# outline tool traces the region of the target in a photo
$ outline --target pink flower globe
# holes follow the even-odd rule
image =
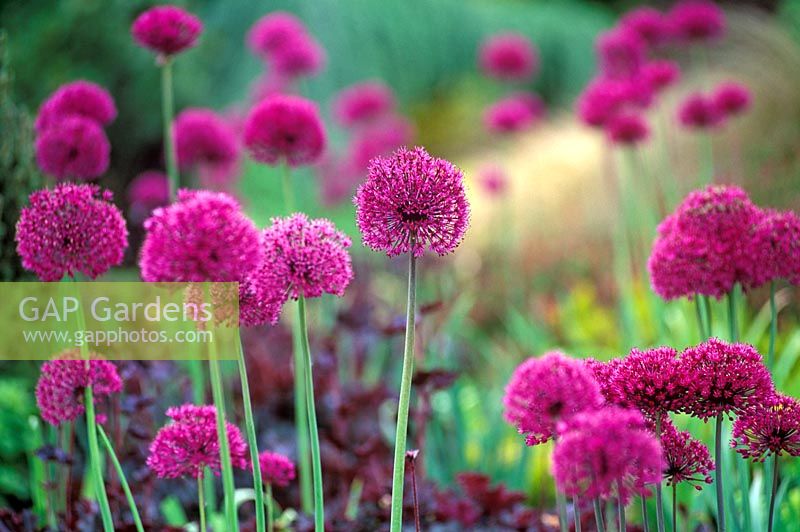
[[[195,46],[203,28],[201,21],[194,15],[178,7],[171,5],[163,5],[151,8],[140,14],[134,21],[131,28],[131,32],[134,39],[139,45],[165,57],[177,54]]]

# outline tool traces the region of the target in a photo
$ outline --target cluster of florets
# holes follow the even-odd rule
[[[175,120],[174,133],[178,166],[183,170],[195,170],[201,184],[206,187],[225,188],[238,176],[240,156],[240,145],[235,131],[225,119],[210,109],[198,108],[188,108],[179,113]]]
[[[733,426],[731,446],[745,458],[750,458],[756,461],[764,461],[767,456],[786,454],[793,456],[800,456],[800,402],[796,399],[782,394],[777,394],[768,401],[755,403],[738,417]]]
[[[154,52],[163,60],[195,46],[203,28],[201,21],[194,15],[176,6],[170,5],[152,7],[140,14],[134,21],[131,27],[131,33],[137,44]]]
[[[259,454],[259,463],[262,475],[262,479],[265,484],[270,484],[280,487],[286,487],[295,477],[295,464],[287,457],[278,453],[268,451],[264,451]]]
[[[707,446],[700,441],[692,437],[688,431],[679,431],[668,418],[663,418],[660,427],[660,440],[663,451],[665,466],[663,473],[664,479],[670,486],[684,482],[692,483],[696,490],[701,490],[703,484],[709,484],[713,481],[709,473],[715,469],[715,465],[710,456]]]
[[[686,96],[679,105],[677,112],[677,116],[680,123],[687,128],[697,130],[707,130],[717,128],[725,124],[728,119],[742,114],[750,108],[752,101],[751,91],[745,85],[735,82],[725,82],[720,84],[710,93],[694,92]]]
[[[304,24],[292,14],[277,11],[264,16],[255,23],[250,30],[247,37],[247,43],[252,52],[266,63],[270,69],[270,77],[290,83],[300,78],[316,75],[324,66],[326,58],[324,49],[308,32]]]

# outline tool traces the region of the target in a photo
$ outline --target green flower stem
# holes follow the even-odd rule
[[[595,498],[593,502],[594,511],[596,523],[597,531],[600,532],[605,532],[605,528],[603,518],[603,512],[599,498]]]
[[[234,532],[238,531],[238,522],[234,496],[235,488],[230,453],[229,443],[227,435],[224,396],[221,373],[215,345],[213,338],[209,344],[209,366],[213,399],[216,410],[216,418],[220,455],[220,460],[224,498],[224,510],[228,531]]]
[[[672,488],[672,531],[677,532],[677,522],[678,518],[677,509],[677,484],[673,481]]]
[[[264,532],[265,528],[264,500],[261,470],[259,464],[259,453],[253,413],[252,408],[246,365],[243,348],[241,340],[241,336],[237,333],[237,347],[238,363],[242,395],[243,408],[245,417],[246,431],[251,458],[255,496],[256,516],[256,528],[258,532]]]
[[[641,508],[643,527],[644,532],[649,532],[649,526],[646,499],[644,496],[640,496]]]
[[[618,518],[619,532],[626,532],[627,527],[626,524],[625,506],[623,501],[621,497],[619,497],[617,502]]]
[[[267,516],[266,515],[267,523],[267,532],[273,532],[274,524],[274,506],[272,494],[272,487],[271,483],[266,483],[266,494]]]
[[[717,532],[725,532],[726,528],[725,523],[724,493],[723,478],[722,430],[723,414],[719,413],[716,419],[715,440],[715,460],[717,511]]]
[[[164,149],[169,186],[169,195],[170,201],[174,201],[180,181],[177,165],[177,161],[172,124],[173,124],[174,108],[173,92],[172,69],[172,60],[168,56],[164,61],[161,67],[162,77],[161,83],[162,93],[162,114],[164,145]]]
[[[134,522],[137,532],[144,532],[142,522],[132,493],[121,465],[110,441],[101,425],[97,425],[97,431],[104,445],[119,478],[121,486],[126,497]]]
[[[282,164],[282,182],[284,198],[284,205],[288,215],[291,215],[295,209],[295,201],[293,188],[291,178],[291,171],[288,163],[284,161]]]
[[[559,524],[561,532],[568,532],[569,528],[567,516],[566,501],[565,495],[556,488],[556,501],[559,518]]]
[[[409,272],[405,343],[396,433],[393,472],[390,532],[400,532],[402,528],[403,496],[406,442],[407,438],[408,419],[414,358],[414,337],[416,302],[416,259],[413,252],[416,237],[412,236],[409,247]]]
[[[770,284],[770,312],[771,314],[770,329],[769,348],[768,353],[768,367],[771,373],[774,368],[774,362],[775,346],[777,334],[777,312],[775,292],[776,292],[775,282],[773,279]]]
[[[665,528],[663,504],[663,496],[662,485],[663,483],[661,477],[656,484],[656,496],[657,528],[658,532],[665,532]],[[662,413],[657,416],[655,424],[656,434],[657,439],[661,442],[661,433],[662,415],[667,415],[666,413]]]
[[[738,342],[739,338],[738,327],[736,312],[736,287],[735,285],[728,294],[727,298],[728,302],[728,312],[729,324],[730,338],[732,342]]]
[[[774,524],[775,502],[778,485],[779,476],[778,465],[778,454],[774,452],[773,456],[772,479],[772,483],[769,507],[768,524],[768,532],[772,532]]]
[[[306,400],[309,432],[311,447],[312,468],[314,493],[314,519],[316,532],[324,532],[325,521],[324,516],[324,499],[319,438],[317,424],[312,370],[313,362],[311,355],[308,334],[305,299],[301,294],[298,300],[298,325],[301,332],[302,347],[304,358],[304,365]]]
[[[204,495],[203,476],[199,476],[197,480],[198,504],[200,532],[207,532],[206,521],[205,506]]]
[[[695,299],[696,318],[697,318],[699,333],[701,337],[701,341],[705,341],[709,337],[704,321],[703,311],[701,299],[701,296],[697,295],[696,294]]]
[[[581,517],[581,512],[579,503],[579,499],[576,497],[572,498],[574,516],[575,528],[575,532],[581,532],[582,528]]]
[[[714,336],[714,332],[712,310],[710,303],[710,298],[707,296],[697,296],[702,298],[704,314],[706,326],[706,332],[709,338],[710,337]]]

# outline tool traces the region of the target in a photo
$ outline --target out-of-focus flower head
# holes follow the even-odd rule
[[[713,482],[709,473],[715,469],[715,465],[709,454],[709,450],[704,443],[692,437],[688,431],[679,431],[669,418],[665,416],[660,427],[661,433],[660,439],[664,455],[665,467],[663,472],[664,478],[668,485],[673,485],[688,481],[698,490],[702,490],[702,484],[709,484]]]
[[[387,156],[402,146],[410,144],[414,137],[414,126],[405,118],[398,115],[389,115],[358,130],[352,138],[348,147],[346,159],[352,170],[362,177],[367,170],[372,159],[381,156]]]
[[[577,103],[579,116],[584,123],[592,127],[601,127],[613,117],[624,110],[639,109],[647,106],[652,99],[652,89],[640,76],[627,80],[615,80],[600,77],[591,81],[580,95]]]
[[[43,172],[60,180],[90,180],[98,177],[108,169],[110,158],[110,144],[103,130],[95,121],[75,115],[64,117],[51,124],[37,135],[35,143],[36,160],[38,165]]]
[[[787,454],[795,457],[800,456],[800,403],[793,397],[777,394],[769,400],[761,403],[754,403],[752,407],[738,417],[733,426],[731,446],[745,458],[750,458],[756,461],[764,461],[768,456]]]
[[[650,47],[658,47],[668,41],[671,37],[670,27],[664,14],[656,9],[649,7],[639,7],[630,11],[623,16],[620,21],[620,26],[638,35],[640,39]]]
[[[240,148],[235,132],[223,118],[210,109],[198,108],[184,109],[175,119],[174,132],[178,163],[181,170],[196,169],[202,185],[208,188],[223,187],[235,179],[239,170]]]
[[[767,210],[754,228],[752,237],[749,244],[750,248],[747,258],[748,268],[747,279],[744,283],[749,287],[757,287],[777,279],[784,279],[795,285],[800,285],[800,218],[792,211],[781,211]]]
[[[499,165],[490,164],[481,168],[478,174],[478,182],[484,192],[491,197],[498,197],[502,195],[507,191],[509,184],[509,178],[505,171]]]
[[[203,28],[201,21],[194,15],[178,7],[171,5],[164,5],[150,8],[139,15],[132,24],[131,31],[135,41],[141,46],[157,53],[162,56],[171,56],[195,46]]]
[[[751,106],[752,100],[752,96],[750,91],[744,84],[733,82],[725,82],[717,86],[714,90],[711,96],[716,106],[725,117],[735,116],[743,113]]]
[[[271,484],[275,486],[283,487],[288,486],[291,481],[295,478],[295,465],[290,459],[281,454],[268,451],[264,451],[259,454],[259,463],[262,475],[262,479],[265,484]]]
[[[131,210],[131,218],[140,223],[149,216],[153,209],[167,205],[169,202],[169,187],[168,178],[164,172],[157,170],[149,170],[141,173],[136,176],[127,187],[127,197]]]
[[[677,116],[680,124],[687,128],[699,130],[713,129],[724,124],[726,116],[717,105],[713,98],[701,93],[691,93],[679,104]]]
[[[60,122],[64,117],[78,116],[95,122],[100,126],[105,126],[112,122],[117,116],[117,110],[113,99],[107,90],[96,84],[85,80],[78,80],[61,86],[42,103],[35,121],[35,129],[37,133],[41,133],[49,127]]]
[[[596,50],[599,60],[599,67],[604,77],[611,79],[628,79],[638,74],[645,61],[645,43],[637,33],[630,29],[623,26],[608,31],[599,36],[596,45]]]
[[[644,81],[654,92],[658,93],[679,81],[681,73],[679,65],[676,62],[668,60],[653,60],[644,64],[641,70],[640,74]]]
[[[355,125],[373,122],[393,112],[396,104],[393,92],[385,83],[378,81],[369,81],[355,84],[341,91],[334,102],[334,114],[338,122],[345,127],[351,127]]]
[[[506,97],[490,105],[484,112],[484,124],[488,131],[501,134],[521,131],[528,128],[542,118],[544,114],[544,105],[540,98],[534,94],[526,93],[518,93]]]
[[[275,11],[262,17],[253,24],[247,35],[247,43],[252,52],[264,60],[269,60],[272,54],[276,53],[290,41],[300,35],[305,35],[307,30],[302,22],[292,14],[280,11]]]
[[[722,37],[726,31],[726,22],[724,13],[715,3],[709,0],[683,0],[675,5],[667,14],[669,25],[675,37],[690,43],[711,41]]]
[[[614,115],[605,125],[605,129],[608,137],[613,143],[628,146],[634,145],[647,140],[650,134],[650,129],[645,118],[641,113],[624,112]]]
[[[486,76],[503,81],[524,81],[530,79],[536,72],[539,66],[538,52],[529,39],[523,35],[509,32],[494,35],[485,40],[481,45],[479,53],[479,64],[481,69]]]

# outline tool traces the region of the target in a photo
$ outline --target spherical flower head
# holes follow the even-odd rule
[[[757,403],[738,417],[733,426],[731,446],[745,458],[750,458],[756,461],[763,461],[769,456],[787,454],[795,457],[800,456],[800,403],[794,398],[777,393],[773,398],[763,403]]]
[[[353,85],[341,91],[334,102],[334,115],[342,127],[351,127],[355,125],[371,122],[393,112],[396,104],[393,90],[381,81],[369,81]]]
[[[646,428],[644,420],[638,411],[613,407],[605,407],[599,410],[581,412],[559,424],[558,440],[553,453],[552,467],[558,490],[568,496],[580,496],[589,499],[618,497],[626,503],[632,495],[648,494],[647,485],[659,482],[664,465],[659,441]]]
[[[681,74],[680,67],[676,62],[668,60],[654,60],[643,65],[640,74],[648,86],[655,92],[660,92],[679,81]]]
[[[268,451],[264,451],[259,454],[259,462],[262,475],[262,479],[265,484],[270,484],[281,487],[287,486],[296,476],[294,463],[287,457],[281,454]]]
[[[275,95],[267,98],[253,108],[247,117],[244,128],[244,143],[252,158],[263,163],[274,165],[285,162],[294,167],[313,163],[318,160],[324,151],[326,140],[322,122],[316,105],[310,101],[300,97],[287,95]]]
[[[356,207],[356,219],[364,244],[376,251],[385,251],[389,257],[412,251],[416,257],[422,256],[427,247],[441,256],[451,252],[461,243],[469,223],[469,205],[466,198],[462,172],[447,160],[431,157],[421,146],[411,150],[402,147],[388,157],[377,157],[371,162],[366,180],[358,189],[354,199]]]
[[[146,464],[160,478],[202,477],[206,466],[218,477],[221,472],[219,442],[216,420],[216,408],[212,406],[198,406],[186,404],[181,406],[169,408],[165,413],[172,421],[160,429],[150,446]],[[239,429],[230,422],[226,422],[226,430],[232,466],[245,470],[249,465],[247,445]]]
[[[611,382],[614,395],[618,402],[627,406],[637,408],[649,419],[656,420],[664,418],[664,413],[678,411],[685,405],[686,395],[684,369],[678,358],[677,351],[669,347],[659,347],[643,351],[634,348],[629,355],[622,359],[617,366]]]
[[[260,235],[254,223],[242,213],[238,202],[228,194],[200,190],[196,191],[180,190],[176,202],[166,207],[156,209],[144,224],[146,233],[139,260],[142,278],[148,282],[236,282],[241,280],[260,263],[263,254],[260,244]]]
[[[640,7],[630,11],[623,16],[620,21],[620,26],[636,34],[648,47],[657,47],[663,44],[670,39],[671,35],[670,29],[664,14],[654,8],[648,7]]]
[[[757,287],[777,279],[784,279],[795,285],[800,285],[800,218],[792,211],[781,211],[767,210],[755,226],[749,244],[747,281],[744,283],[749,287]]]
[[[127,199],[130,206],[130,217],[137,223],[141,223],[149,216],[153,209],[167,205],[169,202],[169,185],[167,176],[164,172],[157,170],[147,170],[136,176],[130,183],[127,188]]]
[[[551,439],[555,434],[558,422],[583,411],[599,408],[602,403],[599,387],[593,376],[583,362],[569,357],[558,351],[552,351],[538,358],[529,358],[516,369],[506,389],[503,401],[504,407],[504,419],[515,426],[520,434],[525,435],[526,445],[534,445],[544,443]]]
[[[544,111],[544,105],[537,95],[525,93],[520,93],[506,97],[490,105],[486,110],[483,118],[485,126],[489,132],[501,134],[518,132],[526,129],[542,118]]]
[[[324,68],[326,60],[325,50],[314,38],[307,34],[296,34],[285,42],[272,53],[269,58],[270,64],[276,74],[291,79],[296,79],[302,77],[309,77],[317,74]]]
[[[110,144],[103,130],[96,122],[77,116],[68,116],[49,126],[37,135],[35,143],[36,160],[38,165],[43,172],[60,180],[87,180],[97,178],[109,168]]]
[[[63,183],[52,189],[43,189],[30,194],[30,206],[23,208],[16,227],[17,251],[21,258],[23,267],[37,274],[40,280],[47,282],[58,281],[66,275],[73,276],[78,272],[93,279],[103,274],[112,267],[121,263],[128,244],[125,220],[117,207],[110,203],[112,196],[108,190],[101,193],[99,187],[92,185]]]
[[[178,7],[171,5],[164,5],[150,8],[139,15],[134,21],[131,28],[131,32],[134,39],[139,45],[152,51],[162,56],[171,56],[179,53],[196,45],[197,40],[203,29],[203,25],[197,17]]]
[[[414,136],[414,127],[406,118],[396,115],[389,115],[358,129],[356,133],[351,139],[347,152],[346,164],[350,167],[350,171],[358,175],[359,182],[373,159],[380,156],[388,156],[400,147],[406,145],[412,141]]]
[[[678,430],[667,416],[662,421],[660,439],[664,455],[665,467],[663,474],[668,485],[674,485],[684,482],[689,482],[698,490],[702,490],[702,484],[709,484],[713,481],[709,473],[715,469],[715,465],[709,454],[709,450],[703,442],[693,438],[689,432]]]
[[[624,26],[615,28],[600,35],[597,41],[596,50],[599,58],[600,70],[605,77],[612,79],[627,79],[637,74],[645,61],[645,43],[637,33]]]
[[[482,43],[479,53],[479,65],[486,76],[503,81],[524,81],[530,79],[537,71],[539,64],[539,59],[537,50],[528,38],[520,34],[514,33],[502,33],[490,37]]]
[[[680,124],[687,128],[697,130],[707,130],[716,128],[724,124],[725,120],[725,115],[717,105],[714,99],[701,93],[691,93],[679,105],[677,115]]]
[[[40,134],[48,128],[59,122],[65,117],[78,116],[94,122],[101,126],[111,123],[117,117],[117,111],[114,101],[108,91],[96,84],[85,80],[80,80],[61,85],[41,106],[35,122],[35,131]]]
[[[594,377],[598,385],[605,404],[622,406],[618,391],[614,383],[616,379],[616,373],[622,362],[622,358],[613,358],[607,361],[600,361],[593,358],[587,358],[583,360],[584,364]]]
[[[774,386],[769,372],[762,362],[762,356],[750,345],[738,343],[727,343],[714,337],[696,346],[688,348],[681,353],[680,360],[683,370],[683,385],[687,391],[686,404],[682,407],[685,412],[704,420],[721,415],[741,414],[753,406],[768,402],[774,393]]]
[[[239,153],[239,146],[235,132],[223,118],[210,109],[196,108],[190,108],[183,111],[177,116],[174,125],[174,133],[178,163],[182,170],[197,168],[202,175],[224,173],[238,167]],[[226,179],[217,177],[219,181]]]
[[[648,264],[653,291],[666,300],[701,294],[719,299],[729,293],[737,282],[746,284],[752,261],[750,254],[750,237],[754,226],[761,220],[762,212],[750,200],[746,193],[737,186],[718,185],[695,191],[689,194],[670,216],[660,223]]]
[[[584,123],[592,127],[602,127],[612,118],[628,107],[639,107],[645,102],[650,101],[649,87],[644,83],[640,83],[637,79],[623,80],[616,80],[604,78],[596,78],[582,91],[577,104],[579,117]]]
[[[302,295],[307,298],[319,297],[324,293],[341,296],[352,279],[353,274],[350,256],[347,250],[351,245],[351,240],[343,233],[337,230],[331,221],[323,219],[310,220],[305,214],[297,213],[287,218],[274,218],[270,227],[264,230],[263,237],[264,258],[256,274],[257,282],[262,283],[264,295],[271,295],[282,303],[289,298],[296,299]],[[277,314],[272,320],[277,322]]]
[[[298,36],[306,34],[306,29],[303,23],[295,16],[286,12],[276,11],[261,17],[250,29],[247,36],[247,43],[252,52],[262,59],[267,60],[290,41]]]
[[[723,36],[726,31],[726,22],[724,13],[715,3],[709,0],[684,0],[675,5],[668,13],[668,21],[675,36],[687,42],[693,43],[714,40]]]
[[[715,88],[711,97],[719,111],[726,117],[735,116],[743,113],[751,106],[752,100],[752,95],[749,89],[745,85],[734,82],[727,82],[719,85]]]
[[[52,425],[57,426],[64,422],[76,420],[85,413],[84,392],[87,386],[91,385],[95,404],[105,397],[122,391],[122,382],[115,366],[112,362],[96,359],[93,354],[86,360],[82,359],[79,350],[73,349],[63,353],[53,360],[45,362],[42,366],[35,393],[38,407],[42,418]],[[102,415],[98,419],[102,422]]]
[[[479,171],[478,182],[485,193],[491,197],[497,197],[501,196],[507,191],[509,184],[509,178],[502,168],[496,165],[487,165]]]
[[[630,146],[646,141],[649,137],[650,133],[650,129],[644,116],[638,113],[625,112],[614,116],[605,124],[605,129],[610,141],[616,144]]]

